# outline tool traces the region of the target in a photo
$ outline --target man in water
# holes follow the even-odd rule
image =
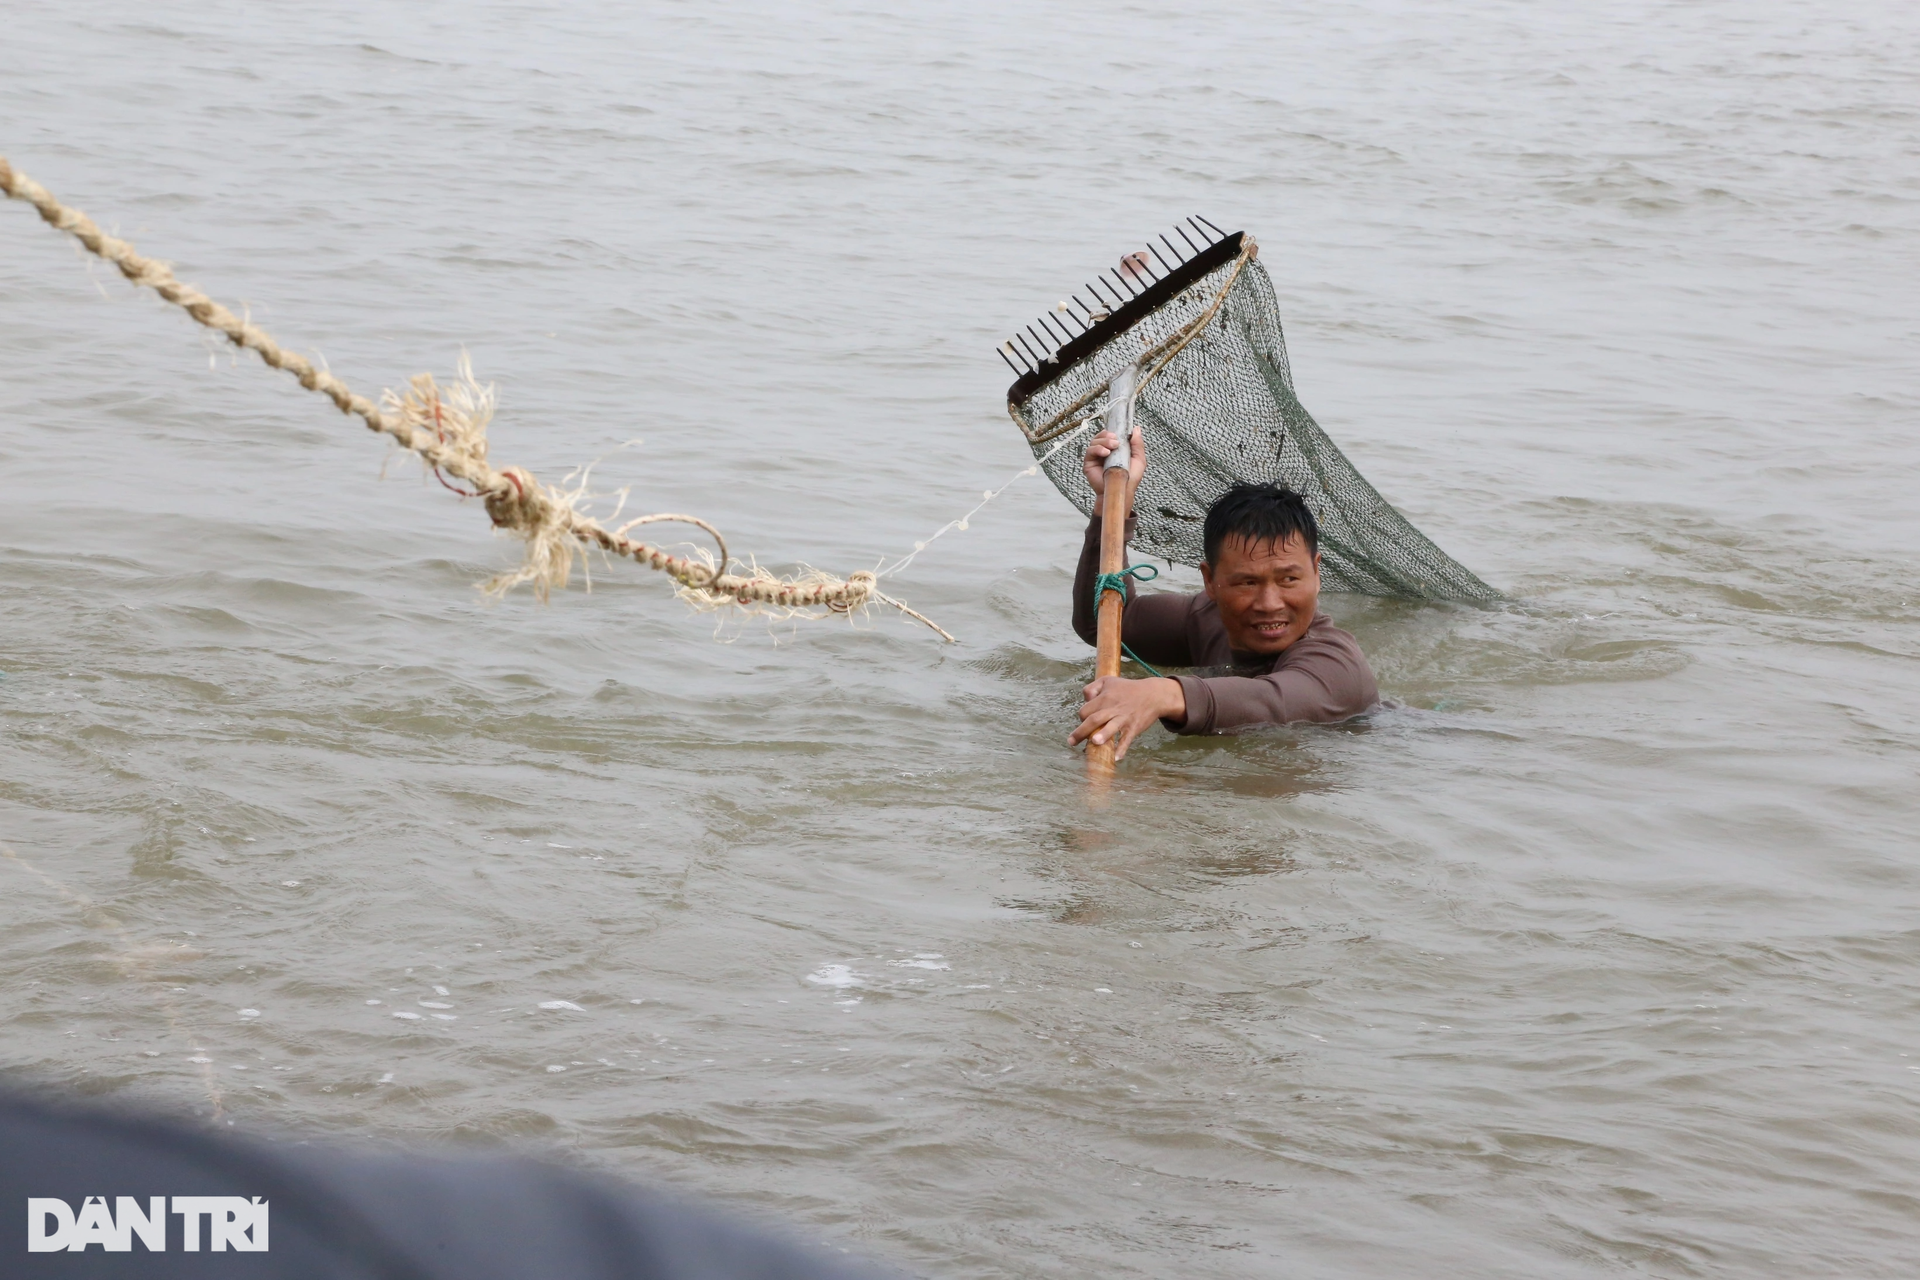
[[[1129,585],[1122,623],[1122,641],[1145,663],[1216,669],[1222,674],[1128,679],[1107,676],[1085,686],[1079,724],[1070,742],[1114,743],[1118,759],[1155,718],[1176,734],[1222,733],[1262,724],[1342,721],[1365,712],[1379,701],[1375,679],[1355,639],[1317,610],[1321,561],[1315,519],[1299,494],[1273,484],[1236,484],[1211,505],[1203,527],[1203,592],[1192,595],[1165,593],[1136,596]],[[1099,569],[1101,503],[1097,500],[1073,586],[1074,630],[1091,645],[1097,642],[1097,610],[1092,591]],[[1119,442],[1111,432],[1101,432],[1088,444],[1082,463],[1097,499],[1104,491],[1104,460]],[[1130,478],[1136,492],[1146,466],[1144,443],[1138,427],[1130,437]]]

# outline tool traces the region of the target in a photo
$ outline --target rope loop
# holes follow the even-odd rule
[[[1127,582],[1129,578],[1143,582],[1157,579],[1159,572],[1156,566],[1146,563],[1138,563],[1118,572],[1097,574],[1094,582],[1093,595],[1096,608],[1107,591],[1119,592],[1124,598],[1127,594]]]

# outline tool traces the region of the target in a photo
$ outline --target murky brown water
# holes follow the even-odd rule
[[[1301,396],[1373,481],[1455,556],[1526,602],[1506,613],[1334,599],[1398,705],[1363,728],[1145,744],[1110,810],[1089,813],[1065,737],[1088,656],[1065,625],[1075,517],[1030,480],[889,582],[963,639],[954,649],[892,619],[714,636],[651,575],[616,565],[552,605],[484,606],[470,584],[511,560],[483,519],[333,412],[85,262],[19,204],[0,209],[0,887],[0,1057],[9,1075],[212,1111],[243,1129],[535,1138],[636,1176],[734,1197],[933,1276],[1909,1276],[1917,1263],[1920,692],[1915,351],[1920,10],[1799,4],[1232,8],[970,6],[948,14],[675,6],[251,6],[160,2],[11,10],[0,131],[14,163],[369,392],[470,353],[503,394],[494,457],[555,476],[590,458],[641,507],[700,511],[763,560],[851,569],[904,550],[1025,464],[992,344],[1135,237],[1193,210],[1258,235],[1282,296]]]

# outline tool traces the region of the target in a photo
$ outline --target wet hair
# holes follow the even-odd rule
[[[1238,536],[1252,545],[1268,543],[1279,545],[1297,536],[1303,541],[1310,555],[1318,553],[1318,532],[1314,516],[1301,496],[1285,486],[1269,483],[1237,483],[1220,496],[1208,510],[1203,527],[1203,545],[1207,564],[1217,564],[1221,547],[1228,537]]]

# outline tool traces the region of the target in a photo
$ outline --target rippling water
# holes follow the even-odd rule
[[[1364,727],[1143,744],[1111,808],[1090,812],[1065,738],[1090,657],[1066,626],[1076,517],[1041,481],[1026,481],[890,583],[962,638],[954,648],[893,618],[724,634],[631,564],[597,571],[591,593],[487,607],[470,584],[512,561],[483,518],[284,377],[228,355],[10,204],[0,211],[0,886],[0,1056],[10,1075],[196,1109],[247,1130],[533,1139],[632,1175],[727,1196],[933,1276],[1905,1276],[1919,1263],[1920,875],[1914,856],[1920,667],[1914,285],[1920,263],[1920,9],[1888,4],[1393,5],[822,7],[155,4],[10,10],[0,132],[13,163],[369,393],[469,353],[503,397],[493,456],[555,478],[584,461],[636,508],[702,512],[763,561],[851,570],[906,549],[1025,464],[992,344],[1136,238],[1191,211],[1257,234],[1281,295],[1301,396],[1375,483],[1452,554],[1524,602],[1501,612],[1333,598],[1395,704]]]

